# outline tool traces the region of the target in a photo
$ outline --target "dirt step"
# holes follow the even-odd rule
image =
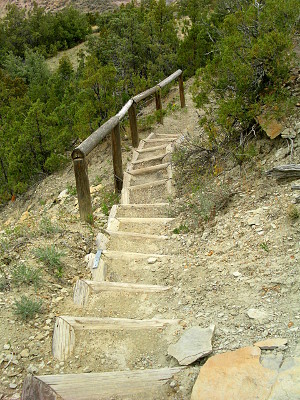
[[[134,170],[133,170],[126,172],[131,175],[130,184],[130,186],[135,186],[137,185],[149,183],[165,179],[168,179],[168,168],[170,164],[169,163],[165,163],[160,165],[143,168],[141,168]]]
[[[168,233],[171,228],[171,223],[175,220],[172,218],[124,218],[120,217],[122,218],[117,218],[117,222],[118,230],[126,232],[134,232],[139,233],[152,234],[163,235]]]
[[[118,398],[123,398],[135,400],[140,399],[161,399],[166,398],[167,392],[163,393],[163,390],[168,388],[167,382],[183,369],[181,366],[174,368],[168,368],[127,371],[122,371],[98,373],[74,374],[65,374],[42,376],[31,376],[27,378],[24,384],[22,396],[22,400],[43,400],[47,399],[56,400],[96,400]]]
[[[140,149],[136,149],[136,152],[139,152],[137,161],[148,159],[148,158],[156,156],[164,156],[167,154],[167,150],[168,143],[165,144],[156,146],[150,146],[149,143],[147,148]]]
[[[117,206],[116,215],[117,218],[122,217],[146,218],[169,217],[170,215],[170,208],[168,202],[164,202],[160,204],[159,203],[149,204],[137,204],[119,205]]]
[[[172,244],[167,236],[159,235],[155,235],[143,234],[131,232],[124,232],[120,231],[114,232],[109,231],[107,232],[110,236],[110,240],[107,246],[108,250],[121,251],[124,249],[131,252],[153,253],[164,254],[168,254],[170,249],[172,249]]]
[[[175,261],[172,256],[165,255],[138,253],[108,251],[106,251],[103,252],[103,259],[106,269],[106,280],[117,282],[137,283],[158,284],[158,285],[165,283],[161,281],[160,275],[157,273],[162,269]],[[150,259],[153,264],[148,264]]]
[[[146,150],[150,148],[159,146],[163,145],[166,147],[177,140],[177,138],[173,137],[169,138],[163,137],[165,138],[158,138],[148,139],[144,139],[144,144],[143,149]]]
[[[141,184],[129,187],[129,195],[130,203],[156,203],[154,202],[160,203],[168,201],[171,195],[170,191],[168,188],[168,179],[162,179],[164,180],[159,180],[149,183]]]
[[[180,320],[176,319],[141,319],[119,318],[107,318],[87,317],[65,316],[60,316],[56,318],[54,327],[52,349],[53,357],[61,361],[65,360],[73,353],[75,346],[75,333],[78,331],[114,331],[118,332],[123,331],[149,330],[150,329],[160,330],[165,328],[170,325],[175,326],[179,326]],[[102,346],[98,344],[98,350]]]
[[[139,168],[144,168],[152,166],[160,165],[165,162],[170,160],[171,156],[170,153],[165,153],[165,154],[154,156],[142,159],[137,159],[136,161],[132,161],[132,166],[133,170],[135,170]]]
[[[120,294],[129,293],[155,293],[162,292],[170,290],[170,287],[166,286],[156,285],[138,284],[134,283],[114,282],[108,282],[106,281],[102,282],[87,280],[77,280],[74,290],[74,303],[81,306],[85,306],[87,303],[90,295],[95,294],[99,294],[105,292],[109,292],[109,296],[111,296],[111,292],[117,292],[117,296],[120,296]]]

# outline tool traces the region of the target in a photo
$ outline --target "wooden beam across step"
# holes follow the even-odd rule
[[[56,318],[54,327],[52,349],[53,357],[61,361],[65,360],[72,354],[75,347],[75,330],[103,330],[107,331],[114,330],[121,330],[125,329],[127,330],[162,329],[169,325],[180,324],[180,319],[145,319],[141,320],[137,319],[117,318],[78,317],[74,316],[60,316]]]
[[[66,374],[37,376],[31,376],[27,377],[23,385],[22,400],[105,400],[115,398],[129,398],[139,396],[139,399],[148,398],[149,392],[153,394],[153,399],[158,399],[159,393],[152,392],[158,390],[178,373],[184,369],[183,367],[176,367],[172,368],[150,369],[143,370],[125,371],[120,371],[97,373]]]
[[[172,287],[168,286],[156,285],[141,284],[118,282],[111,282],[105,281],[103,282],[87,280],[77,280],[74,290],[74,303],[80,306],[84,306],[87,304],[89,295],[91,293],[100,293],[104,291],[122,292],[141,293],[152,293],[168,291]]]
[[[118,237],[137,238],[146,239],[163,240],[167,240],[169,236],[163,235],[146,234],[133,232],[121,231],[110,231],[106,230],[105,232],[108,234],[113,237]]]
[[[165,163],[157,165],[146,167],[134,170],[127,171],[127,173],[128,173],[135,176],[144,174],[156,172],[162,170],[166,170],[170,163]]]

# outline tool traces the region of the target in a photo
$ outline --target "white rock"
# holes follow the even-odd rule
[[[10,348],[10,344],[4,344],[3,349],[5,350],[9,350]]]
[[[242,274],[238,271],[236,271],[231,274],[235,277],[240,277]]]
[[[293,139],[296,137],[296,133],[293,128],[288,128],[284,130],[281,134],[282,138],[286,138]]]
[[[66,189],[61,192],[60,193],[58,196],[58,199],[62,199],[68,197],[68,189]]]
[[[157,260],[157,258],[153,257],[149,257],[147,261],[149,265],[150,264],[154,264]]]
[[[28,358],[29,356],[29,350],[27,349],[25,349],[21,351],[20,356],[23,358]]]
[[[15,383],[10,383],[9,386],[12,390],[13,389],[17,388],[17,384]]]
[[[257,309],[250,309],[247,311],[247,315],[252,319],[263,320],[268,318],[268,314],[265,311]]]

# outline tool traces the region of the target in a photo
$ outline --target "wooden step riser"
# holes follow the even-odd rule
[[[67,374],[39,376],[33,376],[27,377],[24,383],[22,395],[22,400],[104,400],[116,398],[135,398],[146,399],[154,390],[157,393],[153,396],[160,396],[157,392],[172,378],[184,368],[177,367],[175,368],[168,368],[148,370],[126,371],[122,371],[99,373],[73,374]],[[153,397],[157,399],[160,397]]]
[[[102,282],[77,280],[74,290],[74,302],[75,304],[83,307],[87,305],[88,301],[90,295],[95,295],[100,294],[104,292],[117,292],[119,296],[123,294],[130,293],[136,294],[141,293],[143,294],[148,293],[155,293],[166,292],[171,288],[167,286],[155,285],[138,284],[119,282],[108,282],[106,281]]]
[[[154,319],[142,319],[144,320],[121,318],[106,318],[84,317],[62,316],[56,318],[53,335],[52,349],[53,357],[61,361],[67,360],[74,351],[75,345],[75,332],[88,330],[91,331],[117,331],[124,330],[128,331],[156,329],[162,329],[170,325],[175,325],[180,323],[180,320]]]

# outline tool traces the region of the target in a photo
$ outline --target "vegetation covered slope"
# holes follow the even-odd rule
[[[0,143],[2,150],[0,157],[0,197],[2,201],[14,194],[24,191],[36,176],[50,173],[63,164],[66,150],[71,149],[75,143],[85,138],[118,110],[132,95],[149,87],[179,67],[185,71],[186,77],[193,76],[198,69],[200,78],[196,87],[196,97],[199,103],[204,102],[208,93],[214,92],[219,103],[219,113],[216,121],[202,120],[210,135],[213,147],[215,139],[228,137],[227,132],[247,133],[253,124],[253,117],[259,108],[286,97],[282,85],[287,80],[290,64],[291,39],[297,22],[296,0],[281,1],[267,0],[259,4],[246,0],[225,2],[217,0],[206,2],[195,0],[183,0],[177,5],[171,4],[167,5],[165,0],[143,0],[139,7],[133,2],[115,11],[98,16],[99,35],[90,37],[88,44],[88,57],[81,51],[76,72],[67,58],[63,58],[57,71],[51,73],[46,66],[44,59],[58,50],[72,46],[84,39],[90,29],[88,17],[71,8],[55,14],[48,14],[37,6],[28,15],[14,7],[10,7],[7,16],[0,21],[0,119]]]

